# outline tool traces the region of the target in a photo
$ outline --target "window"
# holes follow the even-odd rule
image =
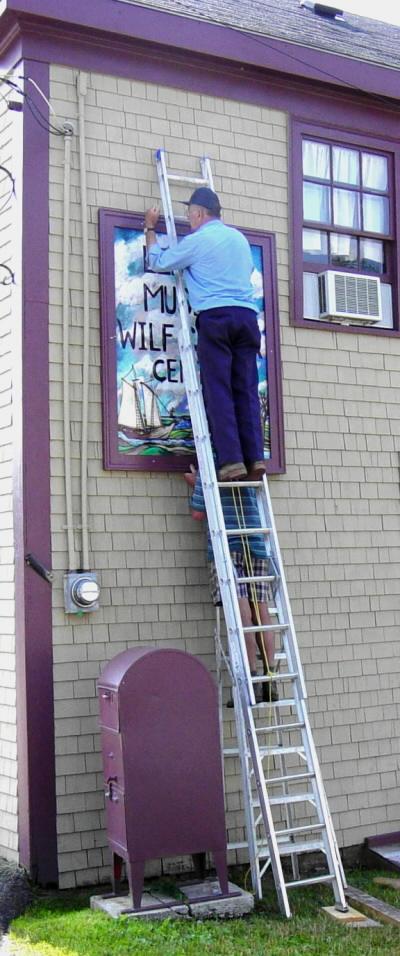
[[[303,208],[303,258],[305,263],[330,265],[337,269],[346,269],[383,275],[387,272],[387,264],[390,259],[389,239],[390,235],[389,161],[387,156],[304,138],[302,144]]]
[[[299,124],[295,122],[293,126],[293,150],[294,180],[293,187],[295,264],[297,296],[295,321],[309,324],[310,320],[319,320],[318,274],[330,269],[360,275],[379,277],[381,285],[383,318],[373,329],[398,329],[398,319],[393,306],[396,258],[395,229],[396,215],[393,186],[396,156],[396,147],[377,141],[367,136],[360,141],[349,133],[326,134],[319,128]],[[301,262],[301,277],[299,267],[299,258]]]

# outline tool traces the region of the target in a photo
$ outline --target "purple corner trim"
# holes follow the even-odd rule
[[[22,386],[15,398],[20,425],[14,491],[15,500],[16,578],[16,634],[18,774],[19,812],[19,860],[41,884],[57,883],[57,854],[55,774],[51,588],[25,562],[25,555],[31,551],[47,568],[51,568],[48,315],[48,136],[28,110],[23,113],[23,136],[22,276],[23,298],[22,312],[19,316],[19,361],[21,365]],[[49,96],[49,70],[46,64],[28,63],[24,69]],[[39,105],[43,113],[44,107],[42,99]]]
[[[194,456],[181,456],[177,459],[171,458],[127,456],[117,451],[117,397],[115,367],[115,309],[114,230],[116,226],[137,229],[142,227],[143,215],[102,208],[99,213],[102,362],[103,430],[104,465],[105,469],[174,472],[184,472],[194,460]],[[265,299],[271,306],[266,312],[266,327],[270,424],[271,458],[266,462],[267,472],[271,474],[283,473],[285,469],[284,436],[279,329],[275,236],[271,233],[243,230],[249,241],[260,246],[262,251]],[[183,234],[188,231],[187,224],[177,224],[178,233]]]

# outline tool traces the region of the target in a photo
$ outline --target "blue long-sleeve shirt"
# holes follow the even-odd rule
[[[162,272],[173,270],[183,270],[191,306],[195,313],[218,307],[235,306],[249,308],[258,311],[254,300],[251,279],[253,264],[250,246],[245,236],[237,229],[227,226],[220,219],[212,219],[166,250],[156,242],[149,248],[148,259],[151,270]]]

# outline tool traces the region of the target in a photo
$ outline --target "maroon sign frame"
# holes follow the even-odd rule
[[[122,342],[124,351],[132,346],[132,336],[129,331],[123,330],[117,310],[116,294],[117,278],[115,246],[116,236],[126,234],[135,237],[143,230],[143,215],[102,208],[99,213],[102,367],[103,426],[103,460],[105,469],[174,472],[184,472],[195,458],[194,450],[184,451],[184,447],[176,454],[152,454],[151,446],[147,454],[139,454],[122,447],[119,437],[118,412],[121,401],[118,394],[122,380],[117,381],[117,351]],[[263,296],[265,304],[265,379],[268,375],[268,406],[270,457],[266,460],[267,472],[271,474],[283,472],[285,467],[283,437],[282,391],[281,387],[275,238],[272,233],[244,230],[259,261],[263,284]],[[154,305],[154,294],[143,279],[143,287],[150,304]],[[187,223],[178,223],[178,232],[184,234],[188,229]],[[146,341],[143,330],[144,323],[139,321],[140,331],[136,332],[143,337],[142,350]],[[167,358],[165,364],[175,371],[174,361]],[[134,278],[133,284],[144,277],[144,271]],[[156,364],[160,367],[163,360],[157,356]],[[159,231],[164,233],[165,227],[161,221]],[[166,336],[170,336],[169,326],[165,326]]]

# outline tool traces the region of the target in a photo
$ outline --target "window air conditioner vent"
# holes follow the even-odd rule
[[[320,319],[341,322],[350,322],[356,324],[373,324],[378,322],[382,319],[381,286],[379,278],[340,272],[328,271],[318,275],[319,293]]]

